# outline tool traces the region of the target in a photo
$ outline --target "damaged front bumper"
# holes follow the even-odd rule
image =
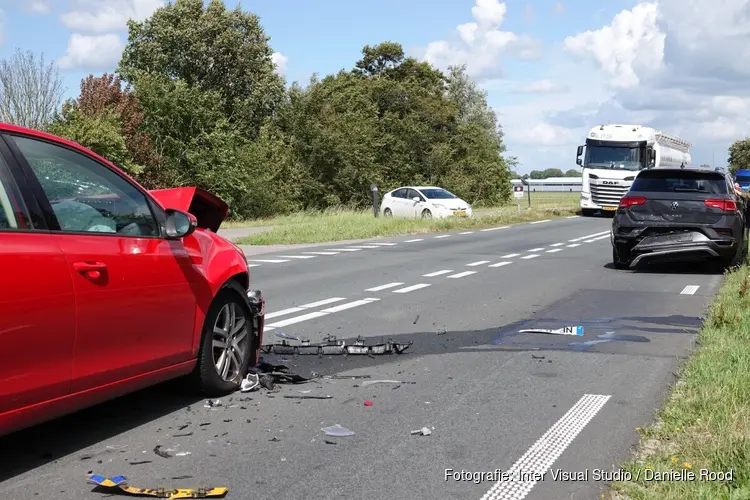
[[[368,344],[363,336],[359,336],[353,344],[347,345],[345,341],[338,341],[335,336],[329,335],[323,339],[322,343],[313,344],[308,340],[300,340],[298,344],[292,344],[287,340],[283,340],[279,343],[262,346],[262,351],[267,354],[286,355],[378,355],[401,354],[411,346],[413,342],[394,342],[388,341],[384,343]]]
[[[653,260],[664,261],[701,260],[708,258],[728,258],[735,254],[737,242],[733,237],[718,237],[714,239],[697,230],[677,231],[670,233],[641,237],[632,237],[628,238],[616,236],[612,239],[619,255],[629,257],[631,269],[645,260],[649,261]]]
[[[265,325],[266,303],[265,297],[262,294],[261,290],[257,289],[252,289],[247,291],[246,297],[249,308],[253,317],[253,330],[255,337],[253,345],[255,349],[255,358],[252,364],[256,364],[260,358],[261,348],[263,341]]]

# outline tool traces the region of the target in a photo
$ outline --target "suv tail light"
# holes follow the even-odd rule
[[[737,210],[737,206],[735,201],[731,200],[711,199],[704,200],[705,205],[709,208],[718,208],[726,212],[733,212]]]
[[[639,196],[626,196],[620,199],[619,208],[626,208],[632,206],[642,205],[647,201],[645,197]]]

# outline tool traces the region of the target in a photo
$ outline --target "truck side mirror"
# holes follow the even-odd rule
[[[582,160],[580,157],[582,156],[583,152],[583,146],[578,146],[577,149],[577,157],[576,161],[577,165],[581,166],[582,164]]]

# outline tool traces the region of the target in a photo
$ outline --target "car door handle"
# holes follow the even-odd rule
[[[102,262],[77,262],[73,264],[73,269],[78,272],[82,273],[102,271],[106,269],[106,264]]]

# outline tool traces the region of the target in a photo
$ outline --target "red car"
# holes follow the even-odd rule
[[[246,373],[258,360],[264,327],[265,301],[259,290],[251,290],[247,261],[241,249],[215,233],[229,211],[226,203],[197,187],[147,191],[107,160],[73,142],[37,131],[0,124],[0,436],[178,376],[190,376],[207,397],[218,396],[237,389]]]

